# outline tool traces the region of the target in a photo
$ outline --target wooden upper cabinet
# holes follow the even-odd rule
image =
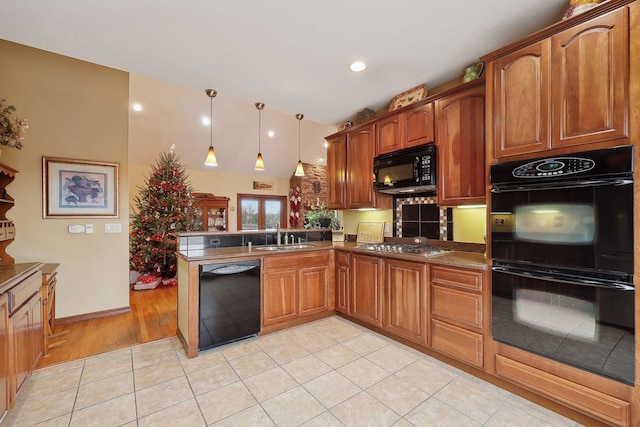
[[[347,165],[347,207],[352,208],[365,207],[369,207],[373,206],[373,159],[375,155],[374,125],[370,125],[348,134],[347,139],[348,164]]]
[[[405,133],[404,144],[404,148],[409,148],[425,144],[434,141],[434,126],[433,103],[428,103],[409,109],[403,113]]]
[[[505,56],[496,61],[495,70],[496,75],[495,84],[495,110],[499,118],[495,123],[495,149],[496,157],[501,157],[550,149],[549,120],[549,98],[550,94],[549,69],[550,45],[549,40],[544,40]]]
[[[403,114],[394,114],[376,122],[377,136],[376,140],[377,146],[377,155],[388,153],[402,149],[404,145],[403,142],[403,138],[405,131],[404,127],[405,123]]]
[[[549,34],[547,37],[515,49],[510,49],[503,55],[491,57],[495,61],[488,68],[487,80],[493,82],[492,101],[493,117],[491,122],[494,133],[494,155],[496,159],[588,144],[595,144],[628,138],[629,90],[629,24],[628,9],[623,7],[616,10]],[[601,144],[585,149],[601,148]]]
[[[385,117],[376,122],[377,134],[376,142],[377,144],[377,155],[388,153],[425,144],[434,141],[433,102],[410,108],[400,113]]]
[[[478,82],[450,95],[437,100],[435,116],[436,120],[436,136],[438,167],[438,206],[453,206],[464,204],[485,202],[485,133],[484,129],[485,121],[484,113],[485,109],[485,87],[484,82]]]
[[[623,138],[627,136],[628,81],[628,21],[626,8],[622,8],[612,13],[607,14],[557,34],[551,38],[552,59],[553,135],[552,146],[559,147]]]
[[[328,143],[327,154],[327,175],[328,199],[327,204],[329,209],[342,209],[346,208],[346,135],[326,139]]]

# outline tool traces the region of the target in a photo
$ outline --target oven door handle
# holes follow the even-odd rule
[[[520,191],[525,190],[529,191],[555,189],[568,189],[583,188],[601,186],[617,186],[633,184],[633,179],[618,178],[620,179],[612,179],[588,180],[580,181],[574,180],[570,181],[546,183],[521,184],[510,186],[494,186],[491,190],[492,193],[498,193]]]
[[[618,281],[601,280],[558,273],[545,271],[534,271],[506,266],[492,266],[492,271],[522,277],[534,279],[550,281],[559,283],[602,288],[627,291],[634,291],[635,287],[626,283]]]

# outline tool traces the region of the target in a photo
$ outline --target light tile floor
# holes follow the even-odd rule
[[[7,426],[124,426],[128,427],[165,426],[343,426],[578,426],[573,421],[396,342],[335,316],[297,327],[203,352],[196,358],[188,359],[176,338],[162,340],[37,370],[25,384],[7,421]]]

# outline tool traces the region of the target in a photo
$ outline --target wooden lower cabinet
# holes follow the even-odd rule
[[[351,316],[368,323],[377,326],[382,326],[382,289],[383,267],[383,258],[358,254],[353,254],[351,258],[350,268],[351,288]]]
[[[383,329],[421,344],[427,344],[427,264],[420,262],[412,262],[393,259],[386,259],[385,265]]]
[[[298,253],[294,255],[287,254],[265,258],[262,285],[262,327],[298,319],[301,317],[326,311],[333,310],[333,292],[331,287],[333,276],[330,272],[332,258],[329,251],[319,252]]]
[[[9,365],[10,350],[9,343],[9,318],[8,299],[6,294],[0,296],[0,423],[9,409],[10,386],[9,377],[10,376]]]
[[[439,266],[431,266],[431,344],[433,349],[480,368],[484,367],[484,339],[483,278],[484,272]]]
[[[335,290],[335,307],[337,311],[346,314],[350,314],[350,270],[349,266],[350,260],[350,256],[348,252],[336,251]]]
[[[496,374],[500,377],[506,379],[527,389],[532,390],[541,395],[587,414],[608,424],[620,426],[631,426],[631,403],[603,393],[528,365],[496,354]]]
[[[299,287],[300,309],[300,315],[303,316],[329,310],[329,288],[330,284],[328,280],[328,265],[322,266],[301,269],[299,273]]]
[[[297,280],[298,273],[295,269],[279,272],[265,273],[263,277],[263,308],[262,325],[266,326],[271,324],[296,319],[299,315],[298,309]]]

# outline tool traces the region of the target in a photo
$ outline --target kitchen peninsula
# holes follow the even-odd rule
[[[486,262],[482,252],[452,251],[432,256],[417,254],[372,251],[353,242],[308,241],[302,244],[227,247],[221,248],[189,248],[186,244],[182,245],[178,261],[178,335],[190,357],[197,357],[200,301],[200,278],[203,266],[233,262],[259,260],[262,266],[260,290],[261,335],[338,313],[350,319],[379,331],[387,331],[400,337],[414,335],[404,331],[419,331],[418,344],[429,346],[427,329],[430,324],[426,308],[430,286],[427,274],[445,274],[441,284],[461,279],[456,274],[471,275],[474,311],[471,329],[477,342],[482,342],[483,320],[488,309],[483,307],[489,300],[482,297]],[[475,346],[473,360],[482,367],[482,351]],[[448,351],[464,360],[470,358],[462,348]],[[418,276],[408,275],[410,283],[406,283],[405,267],[419,272]],[[438,297],[438,301],[465,294],[458,291]],[[402,308],[419,302],[420,307],[405,313]],[[188,233],[181,238],[196,238],[198,233]],[[443,319],[448,315],[444,312],[435,314]],[[383,319],[383,310],[389,311],[388,316]],[[482,251],[481,245],[470,245]],[[449,346],[443,344],[445,352]]]

